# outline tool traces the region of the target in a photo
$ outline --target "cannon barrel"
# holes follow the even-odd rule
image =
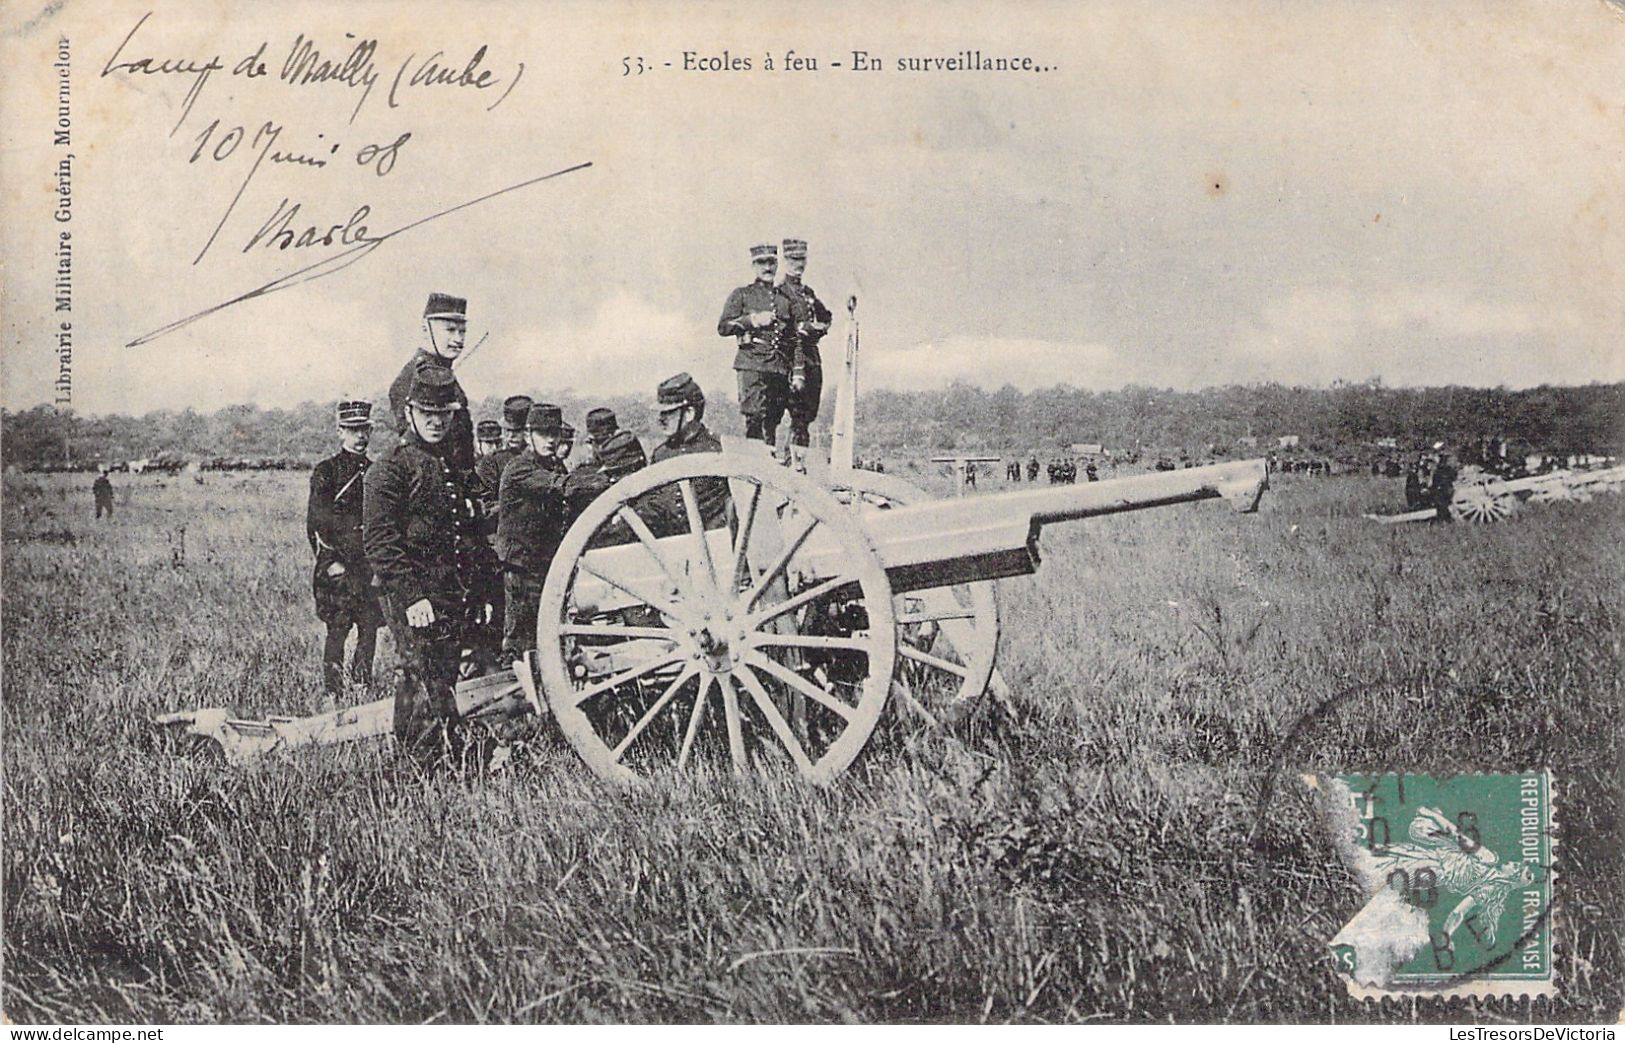
[[[926,503],[865,513],[864,523],[897,591],[1031,574],[1039,563],[1038,536],[1043,525],[1219,497],[1228,498],[1238,510],[1253,511],[1268,480],[1265,461],[1258,459],[1074,485],[1066,485]]]

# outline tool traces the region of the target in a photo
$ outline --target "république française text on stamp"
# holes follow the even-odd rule
[[[1334,845],[1363,888],[1366,903],[1330,941],[1335,967],[1347,980],[1350,994],[1360,998],[1405,995],[1450,996],[1549,995],[1556,989],[1552,954],[1555,823],[1551,775],[1545,771],[1514,774],[1467,774],[1448,776],[1385,773],[1306,777],[1305,781],[1320,794]]]

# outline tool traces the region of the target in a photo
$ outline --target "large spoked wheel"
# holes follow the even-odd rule
[[[891,588],[878,556],[856,518],[825,489],[769,460],[734,453],[677,457],[632,474],[594,501],[568,530],[543,586],[538,615],[538,668],[549,706],[567,739],[598,775],[624,783],[673,773],[794,771],[815,782],[828,782],[848,766],[866,744],[883,712],[897,656]]]
[[[898,669],[896,680],[899,695],[917,712],[941,724],[968,717],[989,690],[995,668],[999,626],[995,585],[992,581],[912,591],[896,596]],[[858,510],[884,509],[924,502],[931,498],[923,490],[896,476],[856,469],[831,480],[835,496]]]
[[[1515,498],[1509,495],[1497,495],[1489,486],[1470,486],[1459,493],[1451,502],[1450,511],[1457,520],[1479,523],[1488,523],[1503,520],[1510,516],[1516,503]]]

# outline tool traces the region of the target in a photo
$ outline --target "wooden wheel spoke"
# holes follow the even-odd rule
[[[746,664],[754,669],[763,671],[801,694],[827,708],[845,721],[851,722],[855,708],[841,701],[781,664],[760,653],[751,653],[746,656]]]
[[[810,518],[807,525],[792,539],[788,542],[765,572],[755,580],[754,588],[746,606],[747,611],[754,608],[762,596],[783,572],[790,561],[820,522],[816,518]]]
[[[713,675],[703,675],[701,679],[677,761],[678,772],[685,770],[705,712],[706,701],[714,680]]]
[[[730,754],[736,772],[743,774],[750,770],[743,739],[743,731],[737,696],[732,686],[719,677],[717,682],[722,694]]]
[[[640,602],[660,612],[664,615],[683,620],[686,615],[670,597],[663,592],[658,593],[639,582],[611,576],[595,568],[584,559],[579,562],[579,568],[600,581],[621,591]]]
[[[617,517],[624,521],[637,537],[640,543],[658,565],[670,584],[692,599],[692,591],[688,589],[680,572],[672,567],[661,550],[657,540],[652,531],[630,503],[622,506],[617,513]]]
[[[655,718],[673,699],[684,684],[698,673],[697,666],[690,665],[683,669],[660,697],[632,727],[624,738],[610,753],[614,761],[619,761],[632,744]]]
[[[693,487],[693,481],[685,479],[679,483],[680,490],[691,533],[698,543],[698,560],[702,563],[712,588],[716,587],[718,579],[715,566],[705,534],[705,530],[696,494]]]
[[[673,652],[664,654],[645,663],[627,669],[620,673],[576,691],[573,695],[574,701],[577,706],[596,695],[629,682],[686,658],[687,652]]]
[[[953,674],[961,678],[968,676],[968,671],[966,667],[927,653],[911,646],[905,642],[898,642],[897,651],[901,655],[937,669]]]
[[[729,589],[725,592],[729,598],[736,596],[744,574],[750,537],[753,531],[763,486],[751,482],[751,491],[738,531],[733,550],[733,561]]]
[[[561,635],[567,636],[636,639],[650,639],[676,642],[678,638],[672,629],[663,627],[632,627],[607,624],[564,624],[559,627]]]
[[[797,766],[804,773],[812,772],[813,764],[761,682],[747,666],[741,665],[735,672],[735,676],[742,683]]]
[[[872,647],[872,641],[862,638],[815,635],[779,634],[770,631],[765,631],[754,635],[753,644],[758,647],[767,646],[847,650],[868,654]]]
[[[748,618],[748,629],[759,629],[763,624],[784,614],[798,609],[804,605],[853,582],[849,577],[837,576],[818,584],[783,601],[769,606]]]

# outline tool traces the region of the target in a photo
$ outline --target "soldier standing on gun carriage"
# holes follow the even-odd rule
[[[458,427],[461,391],[447,366],[429,365],[416,372],[402,402],[403,426],[401,442],[380,460],[366,482],[363,531],[366,556],[383,589],[385,615],[402,661],[394,705],[394,733],[398,741],[416,754],[435,753],[443,740],[456,739],[454,689],[465,649],[478,649],[481,643],[470,616],[471,594],[488,551],[479,530],[467,473],[455,466],[451,435]]]
[[[740,409],[745,421],[745,437],[765,442],[781,462],[788,462],[788,453],[777,445],[777,428],[789,404],[789,356],[786,349],[791,320],[791,300],[774,283],[777,267],[777,247],[769,243],[752,247],[750,252],[756,278],[751,284],[733,290],[725,303],[717,328],[720,336],[735,336],[738,348],[733,364],[738,376]]]
[[[534,646],[539,598],[552,559],[576,511],[610,484],[595,468],[583,468],[571,475],[555,452],[564,426],[559,407],[545,403],[532,405],[525,424],[530,448],[516,457],[502,472],[497,550],[502,563],[505,602],[502,650],[504,659],[515,659]]]
[[[424,369],[442,369],[450,377],[452,364],[463,351],[466,333],[466,300],[441,293],[431,293],[425,305],[422,328],[429,347],[419,349],[403,368],[391,385],[389,395],[391,413],[402,435],[408,430],[405,408],[415,374]],[[467,411],[468,398],[453,375],[451,383],[459,409],[445,440],[449,450],[448,462],[459,471],[468,472],[475,467],[474,427]]]
[[[801,473],[806,473],[806,451],[810,441],[809,429],[819,413],[822,390],[822,370],[819,343],[830,327],[832,313],[802,279],[807,264],[807,242],[797,239],[785,239],[782,244],[785,267],[784,277],[778,289],[790,302],[790,322],[786,330],[790,351],[790,369],[788,409],[791,421],[790,452],[794,468]]]
[[[363,512],[365,476],[370,464],[366,453],[372,426],[372,404],[365,401],[339,401],[336,410],[336,420],[341,450],[316,464],[311,474],[307,513],[307,539],[314,553],[313,592],[317,616],[327,626],[323,652],[323,687],[330,698],[344,693],[344,650],[352,626],[357,636],[349,676],[356,684],[371,685],[377,630],[385,622],[372,587],[372,574],[363,547]]]

